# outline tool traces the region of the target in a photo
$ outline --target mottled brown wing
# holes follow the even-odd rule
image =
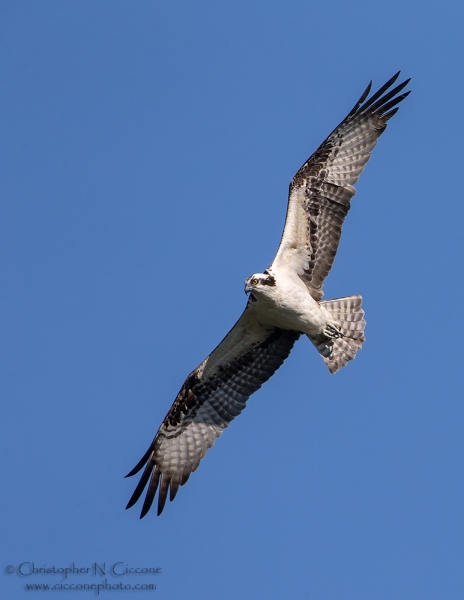
[[[246,309],[241,318],[219,346],[203,363],[188,376],[171,408],[165,418],[147,452],[127,477],[134,475],[145,466],[143,474],[127,506],[131,507],[138,501],[149,481],[148,489],[142,509],[140,518],[144,517],[151,507],[156,491],[159,486],[158,515],[163,511],[169,489],[171,502],[176,496],[179,486],[186,483],[191,473],[196,470],[201,460],[233,419],[245,408],[248,398],[266,382],[287,358],[300,333],[275,328],[267,330],[254,320],[252,312]]]
[[[338,248],[342,225],[350,207],[350,201],[356,191],[354,187],[369,158],[378,138],[386,128],[386,122],[399,110],[395,108],[410,92],[399,95],[410,79],[389,90],[398,77],[398,73],[367,100],[372,85],[370,84],[352,110],[344,120],[330,135],[295,175],[290,185],[286,222],[281,242],[272,266],[276,272],[280,268],[290,268],[297,272],[308,288],[314,299],[319,300],[323,297],[322,285],[331,268]]]

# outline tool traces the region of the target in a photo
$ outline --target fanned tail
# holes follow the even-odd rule
[[[330,372],[334,373],[353,359],[365,340],[364,334],[364,330],[366,323],[364,319],[364,312],[361,307],[362,303],[362,297],[358,295],[331,300],[323,301],[319,304],[330,314],[332,318],[339,326],[341,335],[328,341],[315,344]]]

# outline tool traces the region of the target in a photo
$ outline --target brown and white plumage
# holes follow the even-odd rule
[[[144,473],[127,507],[131,507],[140,497],[149,479],[150,483],[142,510],[141,518],[147,513],[152,503],[158,484],[160,488],[158,504],[158,515],[163,510],[169,487],[171,500],[175,498],[179,485],[185,484],[191,473],[197,469],[200,461],[228,425],[245,408],[248,398],[268,380],[287,358],[295,342],[300,336],[299,332],[274,328],[267,328],[259,324],[255,317],[253,305],[248,305],[236,325],[216,349],[187,378],[146,454],[128,476],[134,475],[146,464]]]
[[[172,500],[226,427],[245,408],[248,398],[266,382],[283,363],[301,334],[306,334],[320,353],[330,371],[334,373],[354,358],[363,343],[365,322],[360,295],[321,302],[323,281],[331,269],[339,243],[342,225],[350,206],[355,184],[387,122],[398,111],[396,107],[410,92],[400,94],[409,80],[388,91],[397,79],[399,72],[367,100],[371,83],[353,109],[294,176],[290,188],[286,221],[280,245],[273,263],[264,273],[251,276],[246,282],[246,290],[250,295],[245,311],[232,329],[220,344],[187,378],[146,453],[128,476],[134,475],[145,467],[141,478],[126,508],[137,502],[148,483],[148,489],[142,509],[141,518],[147,513],[159,487],[158,514],[163,510],[168,494]]]
[[[409,79],[387,92],[399,76],[399,72],[366,101],[372,82],[368,86],[355,106],[343,121],[328,137],[298,171],[291,181],[286,221],[281,243],[271,268],[290,265],[306,284],[312,296],[318,301],[323,297],[322,285],[332,266],[341,235],[341,228],[350,207],[350,202],[356,191],[354,186],[370,157],[371,152],[386,127],[386,123],[399,109],[394,107],[411,92],[398,95],[408,83]]]

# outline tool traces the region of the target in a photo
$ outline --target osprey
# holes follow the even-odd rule
[[[410,92],[400,93],[410,80],[390,89],[399,76],[399,72],[369,98],[372,81],[349,114],[299,170],[290,184],[287,214],[281,242],[273,262],[263,273],[257,273],[245,280],[245,291],[249,296],[244,312],[217,348],[188,376],[145,455],[127,477],[133,476],[145,466],[143,474],[127,506],[133,507],[149,483],[140,518],[147,515],[159,486],[158,515],[162,512],[169,492],[171,501],[230,422],[243,411],[249,397],[261,387],[285,361],[298,338],[304,334],[311,340],[332,374],[353,359],[363,343],[365,322],[361,296],[351,296],[322,302],[322,285],[332,266],[341,235],[341,228],[355,193],[354,187],[388,121],[398,110],[397,106]]]

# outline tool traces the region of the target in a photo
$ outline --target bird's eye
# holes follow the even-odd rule
[[[251,284],[253,285],[257,285],[259,282],[259,280],[255,278],[251,280]]]

